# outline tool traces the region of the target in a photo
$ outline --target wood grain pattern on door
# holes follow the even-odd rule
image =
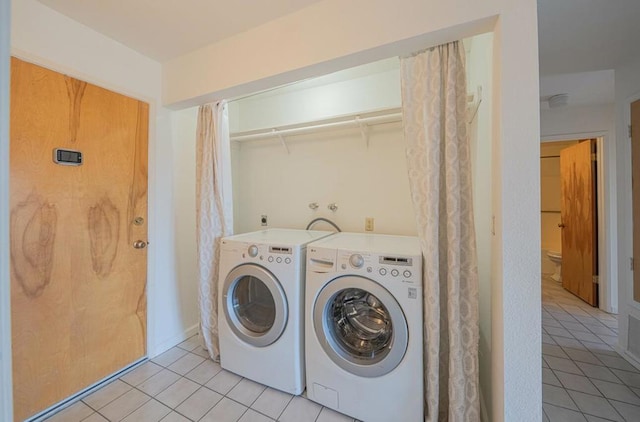
[[[595,140],[586,140],[575,145],[564,149],[560,153],[561,191],[561,218],[563,226],[562,231],[562,283],[563,287],[593,306],[597,306],[598,297],[597,292],[597,286],[592,278],[597,274],[597,231],[595,183],[595,152]]]
[[[632,184],[632,200],[633,244],[633,260],[634,264],[633,273],[633,297],[636,302],[640,302],[640,268],[640,100],[631,103],[631,114],[632,136],[631,142]]]
[[[146,354],[146,289],[147,251],[132,247],[135,240],[147,240],[147,162],[148,104],[29,63],[13,58],[11,65],[10,170],[11,244],[11,289],[14,410],[16,422],[37,413],[130,364]],[[82,151],[83,163],[79,166],[66,166],[53,163],[54,147]],[[143,224],[133,224],[136,216],[144,219]]]

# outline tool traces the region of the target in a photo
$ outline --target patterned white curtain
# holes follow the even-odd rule
[[[218,272],[220,253],[220,239],[233,233],[233,222],[230,145],[227,104],[224,100],[216,103],[204,105],[199,108],[197,128],[197,177],[196,181],[197,187],[197,240],[199,281],[200,331],[203,342],[212,359],[219,360],[218,318],[217,312],[218,290]]]
[[[471,422],[480,420],[478,350],[479,335],[478,320],[478,285],[474,223],[473,219],[470,151],[466,125],[466,78],[462,43],[454,42],[416,54],[401,60],[402,94],[402,105],[411,193],[424,260],[424,316],[425,422],[450,421]]]

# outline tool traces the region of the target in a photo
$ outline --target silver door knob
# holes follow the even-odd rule
[[[146,242],[142,240],[138,240],[133,243],[133,247],[137,249],[143,249],[147,246],[147,242]]]

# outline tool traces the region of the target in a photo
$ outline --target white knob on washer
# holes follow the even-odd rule
[[[364,262],[364,261],[363,257],[359,254],[353,254],[352,256],[351,254],[349,261],[352,266],[356,268],[359,268],[363,266]]]
[[[248,252],[249,256],[254,257],[256,257],[258,254],[259,250],[257,246],[256,245],[252,245],[248,248]]]

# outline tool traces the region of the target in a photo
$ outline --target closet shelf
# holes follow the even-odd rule
[[[274,138],[280,140],[285,149],[289,152],[285,137],[289,136],[300,135],[316,131],[355,128],[359,129],[363,140],[368,147],[369,140],[369,127],[373,125],[398,122],[402,122],[402,113],[401,108],[397,107],[362,113],[357,113],[345,115],[328,119],[305,122],[298,124],[281,126],[249,131],[230,133],[230,141],[240,142]],[[467,96],[469,123],[475,118],[482,100],[482,87],[478,86],[476,92]]]
[[[359,128],[366,143],[368,136],[367,129],[368,125],[398,122],[402,121],[402,116],[400,108],[394,108],[367,113],[361,113],[342,116],[337,118],[315,121],[260,130],[232,133],[230,135],[231,141],[241,142],[272,138],[279,138],[284,144],[284,137],[289,136],[298,135],[321,130],[352,128]]]

